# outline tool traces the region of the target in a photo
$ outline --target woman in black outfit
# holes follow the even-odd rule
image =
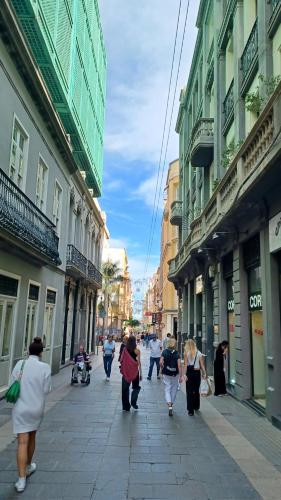
[[[138,372],[136,377],[130,382],[125,379],[123,374],[122,381],[122,401],[123,411],[130,411],[131,405],[136,411],[138,408],[137,401],[139,393],[141,388],[139,383],[142,378],[141,373],[140,351],[137,347],[136,343],[136,339],[134,336],[130,336],[127,341],[126,346],[126,350],[133,359],[137,362],[138,366]],[[130,394],[130,386],[132,382],[131,404],[129,396]],[[124,356],[121,364],[125,361]]]
[[[214,364],[214,372],[215,396],[222,396],[227,394],[225,377],[224,364],[225,359],[228,349],[229,343],[228,341],[224,341],[219,344],[217,348],[216,353]]]

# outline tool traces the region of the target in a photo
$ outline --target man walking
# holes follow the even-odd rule
[[[170,333],[167,333],[167,337],[164,339],[163,344],[163,350],[167,349],[168,343],[169,339],[170,341],[171,335]]]
[[[150,365],[147,380],[151,380],[152,373],[153,371],[154,363],[156,363],[157,371],[157,378],[160,379],[160,374],[159,376],[160,370],[160,362],[162,346],[160,341],[155,334],[152,339],[149,343],[150,351]]]

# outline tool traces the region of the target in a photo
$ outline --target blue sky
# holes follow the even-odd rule
[[[179,0],[100,0],[100,10],[108,62],[103,193],[100,203],[107,214],[107,223],[111,238],[111,246],[126,247],[129,259],[129,269],[133,280],[143,278],[149,231],[152,214],[166,103]],[[195,25],[198,10],[199,0],[190,0],[190,5],[186,36],[169,148],[167,158],[167,163],[178,157],[178,137],[174,131],[180,88],[186,84],[197,32]],[[152,274],[159,263],[160,247],[160,231],[162,212],[161,204],[151,254],[148,276]],[[181,36],[187,0],[182,0],[182,12],[180,30]],[[180,37],[177,54],[179,53]],[[164,184],[166,179],[165,171]]]

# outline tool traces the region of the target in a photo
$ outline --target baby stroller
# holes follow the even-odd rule
[[[82,361],[83,362],[76,363],[72,369],[71,380],[71,385],[80,383],[79,382],[79,376],[81,380],[80,379],[81,384],[89,385],[90,383],[90,372],[92,368],[90,364]]]

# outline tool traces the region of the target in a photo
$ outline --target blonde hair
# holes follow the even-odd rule
[[[192,339],[190,339],[185,342],[185,346],[184,350],[186,354],[191,354],[191,357],[195,357],[197,351],[197,347],[195,341]]]
[[[167,342],[167,348],[174,349],[172,348],[176,347],[176,339],[172,337],[171,336]]]

